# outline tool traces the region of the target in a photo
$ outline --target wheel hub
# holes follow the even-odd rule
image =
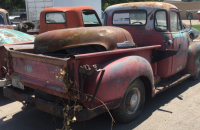
[[[128,93],[126,99],[125,105],[127,113],[130,115],[134,114],[137,110],[139,106],[141,98],[139,97],[141,97],[141,93],[139,89],[135,87],[136,88],[131,89]]]

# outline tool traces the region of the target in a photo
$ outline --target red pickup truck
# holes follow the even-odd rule
[[[62,117],[69,122],[73,120],[81,121],[90,119],[102,113],[107,111],[107,109],[111,110],[114,119],[126,123],[132,121],[138,117],[142,111],[146,99],[150,94],[153,98],[157,94],[177,84],[190,77],[194,79],[199,79],[200,63],[200,43],[194,42],[190,42],[188,34],[182,30],[182,25],[179,11],[176,6],[167,3],[159,2],[135,2],[110,6],[105,11],[105,23],[110,26],[99,27],[79,28],[56,30],[43,33],[37,36],[34,42],[34,49],[21,51],[15,50],[9,50],[8,55],[8,67],[7,80],[11,80],[13,84],[4,87],[4,96],[24,103],[23,110],[27,110],[33,107],[46,112]],[[120,26],[118,27],[109,27],[111,26]]]

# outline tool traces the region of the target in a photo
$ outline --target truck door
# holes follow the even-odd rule
[[[175,74],[175,73],[179,72],[184,69],[185,66],[187,61],[187,57],[188,45],[186,34],[182,29],[180,17],[180,13],[175,9],[171,9],[170,12],[170,19],[169,17],[170,23],[170,27],[172,38],[173,43],[172,41],[173,47],[172,45],[173,50],[177,50],[178,51],[176,55],[172,57],[172,68],[171,75]]]

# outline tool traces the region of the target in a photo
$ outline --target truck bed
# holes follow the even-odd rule
[[[9,61],[11,61],[9,65],[10,71],[12,71],[10,78],[12,81],[12,85],[14,85],[19,88],[24,89],[24,85],[32,88],[35,89],[54,94],[63,93],[63,94],[67,92],[68,90],[65,86],[63,79],[65,72],[64,67],[67,66],[67,62],[70,58],[61,58],[53,57],[37,54],[15,51],[9,51]]]
[[[125,56],[136,55],[143,57],[151,63],[151,50],[161,47],[158,45],[156,46],[152,46],[136,48],[124,49],[117,50],[92,53],[85,54],[81,54],[70,56],[66,59],[66,54],[61,54],[63,53],[58,54],[54,53],[44,54],[34,54],[32,49],[28,51],[30,52],[25,52],[13,50],[9,50],[9,65],[8,67],[10,76],[9,78],[14,86],[23,89],[27,87],[33,88],[33,89],[65,98],[69,98],[67,93],[69,87],[73,87],[79,89],[79,66],[86,64],[89,65],[100,64],[113,59]]]

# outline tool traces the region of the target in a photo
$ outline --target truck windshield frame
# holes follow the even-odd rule
[[[112,19],[112,23],[113,25],[122,26],[145,26],[147,22],[147,11],[145,10],[127,10],[125,11],[115,11],[113,14]],[[135,19],[136,18],[138,19]],[[141,20],[138,20],[139,19]]]
[[[7,22],[10,26],[11,24],[9,17],[9,14],[8,13],[6,14]]]
[[[0,25],[5,25],[6,22],[5,21],[4,14],[2,13],[0,13]]]
[[[85,27],[99,26],[103,26],[102,25],[95,11],[91,10],[83,10],[82,13],[82,18],[84,26]],[[91,21],[88,21],[89,20]]]
[[[49,12],[45,14],[45,23],[48,24],[63,24],[67,22],[66,15],[66,13],[64,12]],[[49,19],[51,20],[47,19],[47,15],[53,15],[54,14],[54,15],[57,14],[61,14],[59,15],[63,17],[64,18],[59,21],[61,22],[57,21],[54,20],[56,20],[58,19],[55,19],[55,17],[56,16],[52,16],[54,17],[54,19]],[[48,17],[49,17],[50,16],[48,16]],[[57,17],[58,17],[58,16],[57,15]],[[61,21],[62,20],[64,21]],[[47,21],[48,21],[48,22],[47,23]]]
[[[175,11],[170,11],[170,28],[171,32],[178,32],[182,30],[182,25],[179,13]]]

